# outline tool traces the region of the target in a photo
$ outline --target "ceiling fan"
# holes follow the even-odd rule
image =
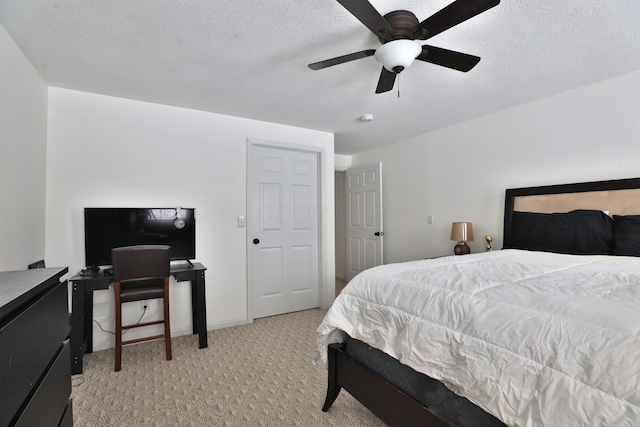
[[[375,93],[383,93],[391,90],[399,73],[412,64],[415,59],[465,72],[469,71],[480,61],[480,57],[427,45],[421,45],[416,40],[426,40],[499,4],[501,0],[456,0],[420,23],[412,12],[404,10],[393,11],[382,16],[367,0],[336,0],[376,35],[382,44],[378,49],[369,49],[313,63],[308,65],[313,71],[371,56],[384,65],[383,66]]]

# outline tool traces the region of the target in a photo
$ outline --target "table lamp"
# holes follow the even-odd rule
[[[452,222],[451,238],[450,239],[458,242],[454,248],[454,254],[459,255],[470,254],[470,248],[466,242],[469,241],[473,241],[473,231],[471,222]]]

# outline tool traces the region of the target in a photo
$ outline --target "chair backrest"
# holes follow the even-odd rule
[[[163,277],[168,277],[170,272],[170,246],[164,245],[138,245],[116,248],[112,249],[112,257],[114,281],[119,282],[132,279]]]

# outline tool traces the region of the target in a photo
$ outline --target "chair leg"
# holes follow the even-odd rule
[[[165,335],[166,357],[167,360],[172,360],[172,354],[171,335],[170,326],[169,303],[169,279],[167,276],[165,279],[164,286],[165,292],[163,300],[164,300],[164,319]]]
[[[120,296],[120,285],[119,281],[114,283],[115,301],[115,364],[114,369],[116,372],[121,370],[122,344],[122,310]]]

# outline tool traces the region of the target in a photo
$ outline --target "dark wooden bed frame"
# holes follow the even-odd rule
[[[442,420],[419,402],[403,392],[351,357],[343,350],[344,344],[331,344],[328,348],[328,383],[326,399],[322,409],[326,413],[337,397],[342,388],[346,390],[379,418],[390,426],[405,427],[425,426],[434,427],[451,427],[450,423]]]
[[[403,392],[351,357],[344,350],[344,344],[331,344],[328,348],[328,381],[326,398],[322,410],[327,412],[343,388],[383,421],[390,426],[405,427],[421,426],[438,427],[452,426],[452,424],[440,418],[419,402]],[[625,179],[558,185],[531,187],[506,190],[505,201],[504,232],[504,246],[508,247],[511,241],[511,227],[515,201],[517,197],[544,195],[640,189],[640,178]],[[583,207],[591,209],[594,207]]]

